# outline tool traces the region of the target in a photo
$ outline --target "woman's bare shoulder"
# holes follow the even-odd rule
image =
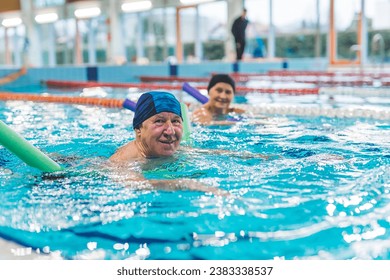
[[[210,112],[204,107],[201,107],[197,109],[192,113],[192,121],[195,123],[205,124],[210,122],[212,120],[212,116]]]

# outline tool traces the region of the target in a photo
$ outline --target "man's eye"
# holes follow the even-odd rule
[[[154,122],[157,123],[162,123],[165,122],[161,119],[158,119]]]

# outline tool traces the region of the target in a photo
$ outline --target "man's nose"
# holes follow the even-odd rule
[[[166,134],[170,135],[174,135],[175,133],[175,131],[173,125],[171,121],[167,121],[165,131]]]

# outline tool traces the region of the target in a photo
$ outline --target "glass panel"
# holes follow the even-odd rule
[[[88,63],[88,45],[87,47],[88,41],[88,30],[89,30],[88,26],[89,20],[78,20],[78,25],[79,33],[81,40],[81,47],[80,45],[82,56],[82,63]]]
[[[175,26],[175,15],[174,10],[170,9],[166,11],[163,8],[150,10],[149,15],[144,17],[144,31],[146,36],[144,38],[144,44],[145,48],[144,51],[149,61],[164,61],[165,58],[168,57],[169,53],[174,54],[169,51],[167,36],[169,34],[173,37],[168,40],[174,44],[176,38],[171,34],[175,34],[174,30]]]
[[[78,26],[81,38],[81,42],[82,56],[83,63],[102,63],[106,62],[107,36],[107,27],[104,16],[99,16],[99,17],[88,19],[83,20],[79,20]]]
[[[95,19],[93,27],[93,34],[95,34],[96,56],[96,62],[99,63],[106,63],[107,59],[108,40],[107,35],[108,37],[108,27],[106,23],[106,20],[104,16]]]
[[[264,57],[268,54],[266,48],[268,44],[269,20],[270,22],[269,13],[269,0],[245,0],[245,7],[247,10],[247,17],[250,23],[249,24],[246,31],[247,41],[245,53],[244,57],[251,57],[255,58]]]
[[[55,34],[54,33],[53,24],[43,24],[41,25],[36,25],[36,27],[38,31],[41,48],[41,51],[43,59],[43,65],[45,66],[50,65],[49,59],[51,50],[54,39]]]
[[[196,24],[197,20],[197,12],[196,8],[188,8],[180,10],[181,24],[181,39],[183,46],[183,53],[184,61],[192,60],[191,58],[195,57],[195,52],[196,32],[197,28]]]
[[[54,23],[56,38],[56,60],[57,64],[72,64],[76,61],[74,60],[75,54],[74,52],[75,48],[75,44],[76,24],[75,19],[71,18],[72,19],[60,20]]]
[[[65,0],[33,0],[33,4],[35,8],[39,8],[50,7],[54,6],[63,5],[65,2]]]
[[[137,53],[137,30],[142,27],[141,21],[142,20],[138,21],[141,16],[137,13],[129,13],[127,14],[123,14],[123,32],[124,42],[126,49],[126,57],[128,61],[136,62],[138,54]],[[137,28],[138,24],[141,25]],[[141,56],[143,56],[142,53]]]
[[[128,60],[134,62],[163,61],[168,57],[174,55],[174,53],[176,42],[176,12],[175,8],[160,8],[158,9],[154,9],[147,12],[123,14],[124,38],[124,43],[126,47],[126,56]]]

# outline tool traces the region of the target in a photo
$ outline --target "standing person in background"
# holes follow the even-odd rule
[[[234,20],[231,30],[235,40],[236,54],[236,60],[238,61],[242,60],[242,58],[244,51],[246,43],[246,33],[245,33],[247,26],[249,22],[247,18],[246,19],[247,10],[243,9],[242,13],[239,17]]]

